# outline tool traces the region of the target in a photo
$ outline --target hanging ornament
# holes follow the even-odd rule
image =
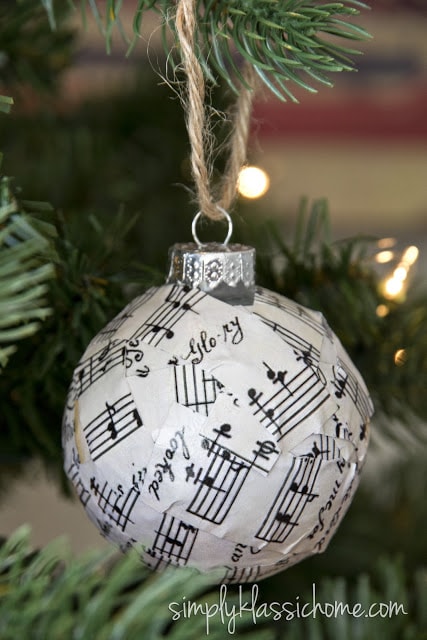
[[[89,517],[107,538],[125,550],[135,546],[146,564],[154,569],[188,566],[206,572],[216,569],[222,582],[245,582],[263,579],[313,554],[324,551],[351,502],[367,450],[372,404],[363,380],[322,315],[273,292],[255,286],[255,250],[249,247],[229,243],[233,225],[227,209],[235,194],[238,172],[244,160],[249,123],[251,91],[241,91],[234,121],[232,146],[221,199],[216,203],[209,190],[209,168],[204,157],[203,74],[194,52],[195,0],[178,1],[176,20],[189,87],[187,122],[192,149],[191,160],[200,209],[193,222],[193,243],[174,245],[170,251],[170,263],[166,285],[152,288],[134,300],[93,339],[74,371],[62,423],[65,468]],[[224,243],[203,244],[197,236],[197,223],[202,214],[214,219],[227,219],[229,229]],[[246,84],[251,87],[250,67],[245,68]]]
[[[305,308],[280,295],[254,285],[254,249],[242,245],[202,244],[197,242],[172,246],[167,284],[152,288],[132,302],[91,341],[74,373],[64,416],[63,438],[66,469],[90,518],[107,538],[119,544],[122,549],[137,546],[145,563],[156,570],[170,565],[195,567],[201,571],[222,569],[222,582],[255,581],[277,572],[310,555],[324,550],[348,507],[357,486],[368,443],[368,426],[373,407],[362,379],[321,314]]]

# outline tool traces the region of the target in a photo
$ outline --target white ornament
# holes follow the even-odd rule
[[[259,287],[251,304],[229,304],[198,288],[176,283],[151,289],[131,303],[93,339],[74,372],[63,420],[63,442],[66,470],[88,514],[106,538],[117,543],[123,549],[138,547],[144,562],[157,571],[169,565],[195,567],[202,572],[219,569],[222,582],[244,582],[262,579],[325,549],[347,509],[357,487],[368,444],[368,427],[373,405],[361,377],[321,314]],[[175,261],[183,273],[191,267],[199,279],[204,266],[178,257]],[[234,254],[230,271],[231,286],[238,286],[237,268],[247,276],[247,263],[239,265]],[[218,277],[227,270],[215,253],[215,276],[210,285],[221,288]]]

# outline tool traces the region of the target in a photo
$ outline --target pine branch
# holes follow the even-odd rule
[[[320,610],[329,611],[329,615],[318,615],[299,620],[284,637],[288,640],[352,640],[369,640],[383,638],[389,640],[422,640],[426,638],[425,632],[427,619],[424,606],[427,602],[427,574],[425,569],[419,569],[409,582],[401,562],[397,560],[393,561],[384,558],[379,560],[372,575],[363,574],[358,576],[354,584],[339,577],[322,579],[315,593],[316,602],[320,605]],[[331,615],[336,603],[340,612],[340,605],[348,605],[348,610],[356,612],[354,616],[346,614]],[[384,615],[391,603],[395,603],[403,608],[398,608],[393,615]],[[308,602],[313,602],[313,592],[305,594]],[[383,615],[379,614],[380,609]]]
[[[190,640],[206,636],[206,620],[201,609],[190,617],[181,616],[174,622],[168,604],[192,601],[201,608],[212,607],[211,613],[219,601],[219,589],[212,586],[212,576],[203,576],[187,569],[172,569],[161,574],[152,574],[142,566],[134,552],[118,557],[102,552],[96,552],[74,559],[59,539],[37,552],[30,549],[28,528],[21,528],[0,546],[0,635],[3,640],[30,638],[34,640],[70,640],[76,638],[89,638],[93,640],[139,640],[143,638],[160,639],[166,636],[172,640]],[[389,640],[422,640],[426,622],[427,575],[424,569],[409,577],[399,561],[381,560],[372,575],[360,575],[353,584],[340,578],[323,580],[316,587],[316,602],[323,608],[341,604],[351,609],[358,603],[365,612],[378,610],[376,603],[395,602],[404,607],[398,615],[380,616],[322,615],[321,610],[314,616],[286,618],[286,609],[273,624],[268,600],[264,601],[261,583],[255,627],[250,609],[236,616],[236,634],[249,640],[269,640],[273,638],[291,640],[366,640],[385,638]],[[230,635],[227,629],[228,615],[219,611],[209,619],[209,638],[220,640]],[[285,572],[282,577],[282,587],[272,595],[277,607],[288,600]],[[231,612],[234,605],[239,612],[240,596],[231,589],[227,592],[227,610]],[[298,603],[301,611],[303,602],[314,606],[312,590],[308,590]],[[250,587],[243,591],[241,602],[251,604]]]
[[[202,615],[174,622],[168,603],[190,599],[201,606],[212,605],[212,596],[206,593],[213,579],[185,569],[152,575],[140,562],[136,553],[130,552],[125,556],[115,557],[112,553],[98,552],[74,559],[60,540],[55,541],[36,553],[31,550],[29,543],[29,530],[21,527],[0,548],[0,637],[4,640],[29,639],[34,640],[71,640],[77,638],[96,640],[140,640],[144,638],[156,640],[166,636],[172,640],[197,640],[206,634],[206,622]],[[226,633],[219,614],[209,619],[209,637],[220,640]],[[249,640],[272,640],[273,634],[265,629],[244,636]],[[249,612],[235,622],[238,634],[248,628],[252,619]],[[237,603],[237,597],[229,596],[229,607]]]
[[[242,83],[246,84],[241,74],[242,60],[251,63],[261,80],[270,91],[282,100],[297,101],[292,87],[297,86],[312,92],[316,91],[313,82],[331,86],[330,73],[356,70],[351,57],[361,52],[339,43],[349,40],[359,41],[371,37],[364,29],[353,22],[354,17],[359,15],[361,9],[368,9],[367,5],[356,0],[325,3],[303,0],[287,0],[283,2],[273,2],[269,0],[197,0],[198,27],[196,35],[197,53],[207,78],[215,84],[217,75],[224,80],[237,94]],[[174,20],[175,0],[138,0],[133,22],[134,37],[130,47],[130,51],[140,36],[143,14],[152,8],[162,14],[165,51],[168,60],[174,67],[178,64],[173,58],[177,44],[172,48],[167,34],[168,30],[175,31]],[[126,38],[120,19],[121,2],[110,0],[102,10],[97,0],[90,0],[89,7],[106,41],[107,51],[111,49],[112,36],[116,28]],[[42,0],[52,24],[55,18],[53,3]],[[83,16],[88,10],[86,2],[82,4]]]
[[[42,213],[50,213],[50,206],[43,203],[18,203],[11,190],[9,178],[3,176],[0,180],[0,370],[5,367],[10,356],[16,349],[15,343],[34,334],[51,312],[46,300],[47,281],[54,276],[52,240],[56,230],[53,225],[36,217]]]

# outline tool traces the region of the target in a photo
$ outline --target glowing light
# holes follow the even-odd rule
[[[407,359],[407,351],[404,349],[399,349],[395,352],[394,357],[394,364],[397,366],[403,366],[405,363]]]
[[[383,280],[380,286],[381,292],[384,297],[391,300],[403,301],[407,285],[407,280],[413,266],[419,255],[419,249],[415,246],[409,246],[402,252],[401,256],[393,270],[385,280]],[[395,252],[385,249],[376,254],[375,259],[379,264],[388,262],[396,257]],[[377,242],[378,246],[390,245],[395,242],[393,238],[386,238]],[[381,317],[384,315],[380,305],[377,310],[377,314]]]
[[[390,238],[383,238],[377,241],[377,245],[379,249],[388,249],[395,246],[396,242],[397,242],[395,238],[388,237]]]
[[[380,264],[384,264],[389,262],[394,259],[395,253],[389,250],[383,250],[376,254],[375,258],[376,262]]]
[[[403,281],[393,277],[390,277],[385,281],[384,286],[384,294],[386,297],[391,299],[397,297],[402,291],[404,286]]]
[[[248,166],[241,169],[239,176],[237,187],[239,193],[243,196],[250,199],[255,199],[264,195],[270,187],[270,180],[268,174],[260,168],[255,166]]]
[[[386,304],[381,304],[377,306],[376,311],[377,316],[382,318],[383,317],[387,316],[389,313],[389,309]]]
[[[393,279],[404,281],[407,277],[408,273],[408,269],[404,266],[401,264],[394,270],[393,275]]]
[[[411,246],[406,248],[403,254],[402,258],[402,262],[403,262],[408,265],[413,265],[416,261],[418,259],[419,253],[419,249],[415,246]]]

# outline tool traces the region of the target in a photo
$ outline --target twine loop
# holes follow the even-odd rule
[[[246,64],[242,74],[247,86],[242,86],[231,117],[232,131],[229,141],[229,153],[224,174],[221,181],[219,198],[214,197],[211,184],[213,171],[212,148],[209,123],[206,112],[204,74],[196,53],[195,35],[197,23],[197,0],[179,0],[177,4],[176,17],[176,30],[181,49],[182,61],[187,80],[186,111],[186,122],[191,148],[191,169],[195,187],[200,214],[214,220],[222,220],[236,198],[238,177],[241,169],[246,161],[247,147],[254,90],[246,87],[254,87],[254,71],[252,65]]]

